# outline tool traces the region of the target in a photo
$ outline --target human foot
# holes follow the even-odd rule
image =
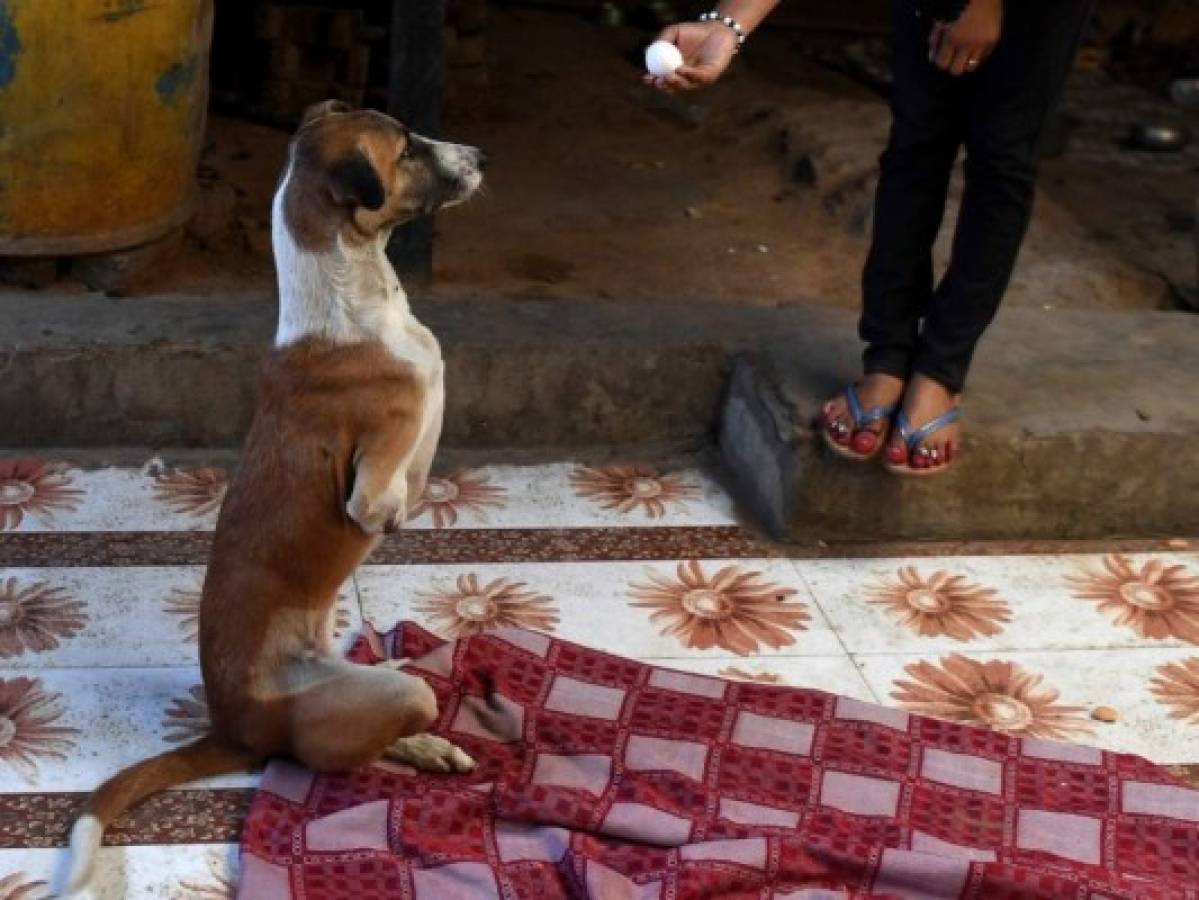
[[[921,374],[915,374],[910,382],[904,395],[902,409],[897,418],[897,425],[886,451],[887,468],[894,473],[904,475],[916,474],[925,475],[938,474],[948,468],[959,454],[962,427],[958,421],[958,396],[936,381]]]
[[[840,455],[859,460],[872,459],[881,448],[891,424],[891,416],[904,391],[904,381],[886,374],[867,374],[860,381],[825,404],[821,417],[822,432],[829,446]]]

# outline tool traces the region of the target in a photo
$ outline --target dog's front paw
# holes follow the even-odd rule
[[[468,773],[475,769],[476,763],[471,757],[458,747],[445,739],[429,734],[419,734],[399,739],[388,748],[385,754],[388,758],[407,764],[420,771],[445,774],[454,773]]]
[[[384,496],[370,503],[363,495],[355,493],[346,506],[348,516],[360,526],[365,533],[373,535],[394,532],[402,526],[406,517],[406,499]]]

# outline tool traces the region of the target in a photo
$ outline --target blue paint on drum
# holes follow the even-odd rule
[[[22,46],[15,26],[12,20],[7,0],[0,0],[0,88],[7,86],[16,75],[17,59],[22,51]]]
[[[194,80],[197,67],[197,60],[194,56],[184,61],[175,63],[163,72],[156,81],[155,89],[162,101],[169,105],[175,105]]]

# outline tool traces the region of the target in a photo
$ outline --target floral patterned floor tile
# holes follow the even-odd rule
[[[504,625],[522,625],[656,664],[734,679],[808,687],[1021,733],[1091,743],[1169,764],[1199,762],[1199,553],[1176,552],[839,560],[669,559],[676,555],[736,555],[698,538],[735,523],[733,505],[713,478],[700,470],[662,471],[647,465],[562,466],[487,467],[434,478],[410,527],[417,529],[599,529],[571,533],[590,547],[615,535],[664,543],[657,562],[519,562],[520,531],[484,564],[365,566],[344,587],[337,627],[344,650],[366,621],[381,629],[409,617],[448,638]],[[95,566],[93,556],[77,555],[66,568],[0,568],[0,793],[86,792],[123,766],[200,734],[208,716],[195,659],[196,610],[203,566],[129,564],[163,559],[117,554],[121,566]],[[211,531],[227,477],[214,467],[172,468],[155,459],[141,467],[80,471],[56,460],[0,458],[0,532],[86,532],[62,540],[107,543],[106,531]],[[106,847],[100,859],[97,897],[214,900],[231,896],[232,845]],[[0,850],[0,900],[43,900],[60,850]],[[209,780],[206,787],[252,788],[255,774]],[[529,531],[550,560],[563,555],[562,546]],[[215,809],[215,793],[186,801]],[[583,558],[627,558],[622,550]],[[446,538],[426,533],[420,540],[443,544]],[[467,543],[496,535],[458,535]],[[207,537],[190,535],[202,552]],[[637,526],[676,530],[626,531]],[[190,807],[179,821],[197,819]]]
[[[431,479],[412,522],[412,527],[501,527],[527,528],[661,526],[712,526],[735,524],[732,502],[710,475],[696,469],[668,470],[647,464],[617,464],[592,467],[569,464],[554,464],[533,467],[492,467],[448,473]]]
[[[802,560],[795,563],[821,607],[851,653],[914,653],[1117,648],[1128,647],[1199,647],[1199,556],[1190,553],[1110,554],[1103,555],[948,557],[920,559]]]
[[[0,794],[39,791],[90,791],[110,775],[133,762],[200,735],[207,728],[207,709],[197,667],[165,667],[157,668],[53,669],[24,670],[0,669],[0,783]],[[245,774],[212,779],[206,786],[244,786],[256,783],[256,776]]]
[[[672,563],[593,563],[493,564],[442,566],[364,566],[357,577],[365,617],[375,628],[388,629],[400,619],[414,619],[447,639],[506,624],[538,629],[611,652],[639,658],[842,655],[842,646],[809,596],[794,569],[785,560],[691,561]]]
[[[94,900],[216,900],[233,900],[236,886],[237,845],[189,845],[110,847],[103,848],[98,856],[92,886]],[[0,899],[5,900],[49,900],[64,854],[61,850],[41,849],[0,849]]]
[[[1139,649],[1004,653],[978,652],[969,647],[943,653],[934,651],[917,655],[854,655],[868,684],[883,702],[918,713],[1045,738],[1089,744],[1116,751],[1138,754],[1160,764],[1194,763],[1199,745],[1199,649]]]
[[[62,460],[0,457],[0,530],[35,531],[181,531],[212,530],[228,479],[225,470],[213,467],[172,468],[155,459],[140,468],[116,467],[83,471]]]
[[[415,528],[474,528],[676,526],[733,525],[733,504],[712,477],[696,468],[676,471],[641,463],[588,467],[566,463],[529,467],[494,467],[448,472],[431,479],[411,524]],[[0,531],[211,531],[227,486],[227,471],[214,467],[172,467],[155,458],[140,468],[77,469],[60,459],[0,457]]]
[[[176,666],[196,664],[197,617],[204,570],[202,566],[140,567],[0,568],[0,666],[16,668],[41,667]],[[353,581],[347,581],[341,592],[335,625],[339,646],[345,650],[361,628],[361,617]]]

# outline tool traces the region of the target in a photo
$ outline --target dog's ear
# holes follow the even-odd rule
[[[353,111],[353,107],[343,101],[330,99],[310,105],[302,115],[300,123],[301,128],[327,116],[335,114],[344,114]]]
[[[362,149],[355,149],[350,154],[333,164],[329,172],[332,193],[335,203],[340,206],[360,207],[373,211],[379,210],[386,200],[384,187],[378,174]]]

